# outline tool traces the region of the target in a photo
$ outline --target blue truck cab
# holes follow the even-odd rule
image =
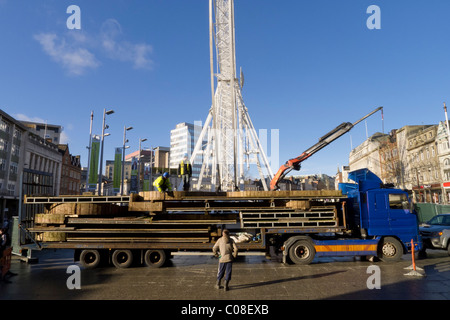
[[[342,214],[343,222],[341,231],[335,232],[321,233],[317,230],[307,230],[302,234],[296,234],[288,238],[283,245],[283,261],[290,261],[297,264],[310,264],[315,257],[351,256],[376,257],[383,261],[399,261],[404,254],[412,251],[412,245],[418,253],[422,248],[422,241],[420,236],[417,217],[406,191],[389,187],[383,184],[380,178],[367,169],[360,169],[349,173],[349,178],[356,183],[340,183],[339,188],[345,197],[342,201],[344,210]]]
[[[403,254],[411,250],[411,243],[414,242],[414,249],[418,251],[422,249],[422,241],[419,232],[417,216],[414,210],[406,191],[385,186],[379,177],[367,169],[360,169],[349,173],[349,179],[353,180],[357,184],[346,183],[340,185],[341,191],[348,196],[348,200],[351,207],[350,213],[352,224],[351,228],[355,235],[362,239],[370,239],[378,241],[378,257],[383,260],[391,261],[400,259]]]

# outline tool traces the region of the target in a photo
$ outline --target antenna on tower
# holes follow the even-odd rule
[[[266,178],[272,179],[273,174],[266,156],[243,100],[241,91],[244,81],[242,69],[240,71],[240,79],[236,79],[234,8],[234,0],[210,0],[209,5],[210,51],[211,85],[212,105],[191,157],[191,163],[202,157],[203,161],[196,189],[200,190],[204,179],[209,177],[211,185],[217,190],[226,191],[239,190],[244,181],[244,162],[248,165],[252,163],[256,164],[264,190],[269,190],[267,185]],[[214,64],[214,48],[216,56],[216,64]]]

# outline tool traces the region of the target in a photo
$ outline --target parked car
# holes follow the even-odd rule
[[[447,250],[450,256],[450,248],[449,244],[450,234],[450,213],[445,214],[440,214],[435,216],[430,220],[426,223],[420,225],[419,228],[420,234],[422,238],[423,244],[423,253],[425,253],[425,249],[436,249]]]

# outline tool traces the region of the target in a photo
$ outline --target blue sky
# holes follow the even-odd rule
[[[170,129],[180,122],[205,121],[211,102],[210,88],[208,14],[208,0],[115,0],[105,1],[21,0],[0,0],[0,108],[16,118],[43,121],[64,126],[64,141],[69,143],[71,153],[82,155],[82,164],[86,166],[90,112],[94,111],[94,133],[100,134],[103,108],[112,109],[116,112],[106,118],[111,136],[105,138],[105,159],[113,159],[114,148],[122,145],[124,125],[135,127],[128,134],[132,150],[137,150],[140,137],[149,139],[142,146],[170,146]],[[450,103],[450,25],[448,21],[450,2],[446,0],[421,1],[339,0],[302,1],[235,0],[237,66],[243,68],[245,79],[243,97],[256,129],[279,130],[279,164],[299,155],[326,133],[343,122],[353,122],[379,106],[384,106],[384,133],[405,125],[436,124],[444,120],[443,101]],[[335,175],[338,166],[347,165],[351,143],[354,147],[366,140],[366,124],[369,135],[382,130],[381,115],[376,114],[344,136],[303,163],[301,174],[324,173]],[[66,23],[70,15],[65,12],[70,5],[78,5],[81,10],[81,30],[68,30]],[[370,5],[378,5],[381,11],[381,30],[369,30],[365,24],[370,15],[366,11]]]

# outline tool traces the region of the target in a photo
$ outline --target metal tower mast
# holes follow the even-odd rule
[[[246,163],[248,171],[250,163],[256,164],[264,189],[269,190],[264,177],[272,179],[273,174],[268,161],[250,118],[242,97],[243,76],[241,71],[239,81],[236,76],[235,39],[234,12],[234,0],[210,0],[209,4],[210,26],[210,58],[212,105],[191,158],[193,164],[198,154],[203,154],[203,162],[198,182],[197,189],[201,188],[203,178],[209,177],[213,186],[222,191],[233,191],[239,189],[239,184],[243,183]],[[207,141],[206,145],[202,145],[204,141]]]

